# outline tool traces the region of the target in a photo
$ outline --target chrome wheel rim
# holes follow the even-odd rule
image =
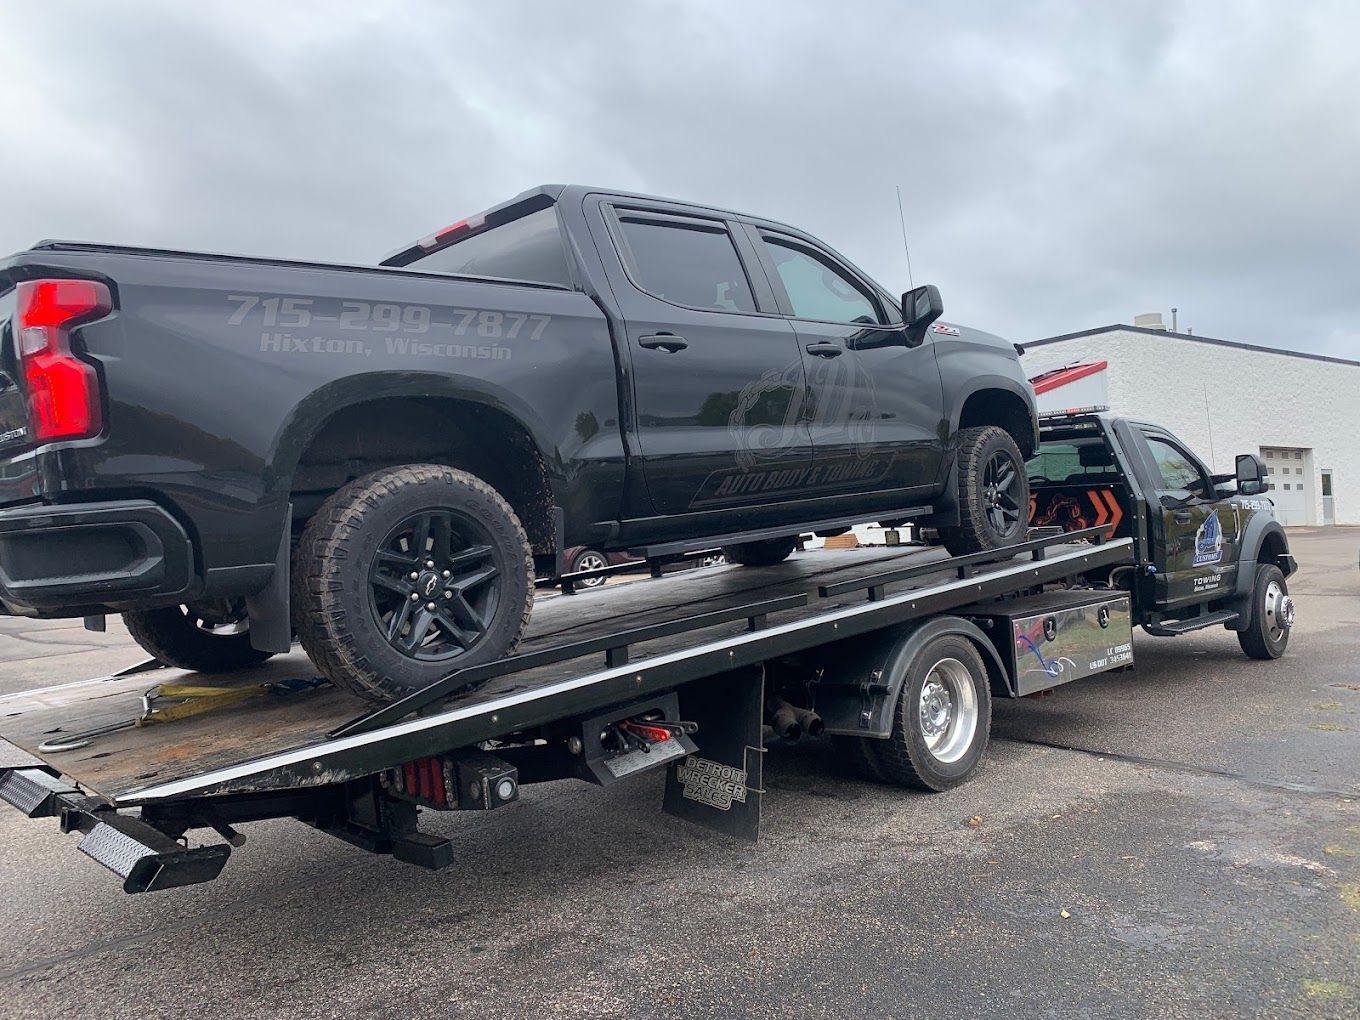
[[[940,660],[931,667],[922,686],[918,702],[918,717],[920,729],[927,749],[934,759],[944,764],[956,762],[964,756],[974,740],[979,720],[978,700],[971,673],[963,663],[953,657]]]
[[[1271,580],[1266,588],[1263,608],[1266,634],[1272,642],[1279,641],[1293,625],[1295,608],[1293,600],[1277,581]]]
[[[1002,451],[995,454],[987,461],[982,474],[982,499],[984,513],[991,528],[1002,539],[1010,538],[1020,530],[1022,515],[1021,510],[1023,478],[1020,468],[1006,451]]]

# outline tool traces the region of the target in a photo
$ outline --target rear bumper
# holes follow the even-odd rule
[[[17,507],[0,513],[0,597],[11,611],[29,615],[71,615],[81,610],[172,596],[187,591],[193,579],[193,549],[185,529],[159,505],[143,499],[78,505]]]

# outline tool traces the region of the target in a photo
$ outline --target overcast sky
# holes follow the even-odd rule
[[[5,99],[5,158],[0,163],[0,250],[16,251],[45,236],[369,263],[434,228],[541,183],[589,183],[702,201],[791,222],[823,238],[894,290],[907,284],[894,186],[901,185],[916,281],[940,285],[949,317],[1020,341],[1131,320],[1134,313],[1180,307],[1180,322],[1202,335],[1360,358],[1360,7],[1352,2],[933,3],[620,3],[178,2],[66,3],[4,4],[0,93]]]

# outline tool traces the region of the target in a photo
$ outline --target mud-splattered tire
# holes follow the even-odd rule
[[[798,535],[787,537],[723,546],[723,555],[728,562],[749,566],[768,566],[783,562],[797,547]]]
[[[942,543],[951,554],[956,555],[1003,548],[1023,541],[1027,533],[1029,508],[1029,490],[1024,459],[1011,435],[996,425],[962,429],[957,435],[957,495],[960,517],[960,525],[940,528],[939,533]]]
[[[1280,568],[1273,564],[1261,564],[1257,567],[1251,602],[1251,618],[1246,629],[1238,632],[1239,643],[1246,656],[1260,660],[1272,660],[1282,656],[1288,644],[1294,616],[1293,602],[1288,593],[1286,580]]]
[[[523,528],[509,504],[489,485],[469,473],[439,465],[413,465],[382,470],[356,480],[330,496],[307,525],[294,557],[292,602],[294,623],[302,645],[319,669],[338,686],[371,700],[391,700],[425,687],[457,669],[493,661],[514,652],[528,623],[533,603],[533,556]]]
[[[173,667],[210,673],[229,671],[257,666],[270,658],[271,653],[252,648],[243,604],[224,601],[220,604],[188,607],[178,606],[123,613],[123,620],[130,634],[145,651],[158,660]]]
[[[938,793],[962,783],[977,766],[988,744],[991,712],[991,693],[987,670],[976,647],[964,637],[947,633],[925,644],[909,664],[893,715],[892,733],[887,740],[866,740],[868,753],[885,781]]]

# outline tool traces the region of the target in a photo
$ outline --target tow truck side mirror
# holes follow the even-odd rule
[[[933,285],[923,285],[903,294],[902,307],[906,347],[918,347],[924,342],[926,330],[944,313],[943,305],[939,290]]]
[[[1245,496],[1261,495],[1267,491],[1266,468],[1260,457],[1254,454],[1241,454],[1236,457],[1235,470],[1238,493]]]

